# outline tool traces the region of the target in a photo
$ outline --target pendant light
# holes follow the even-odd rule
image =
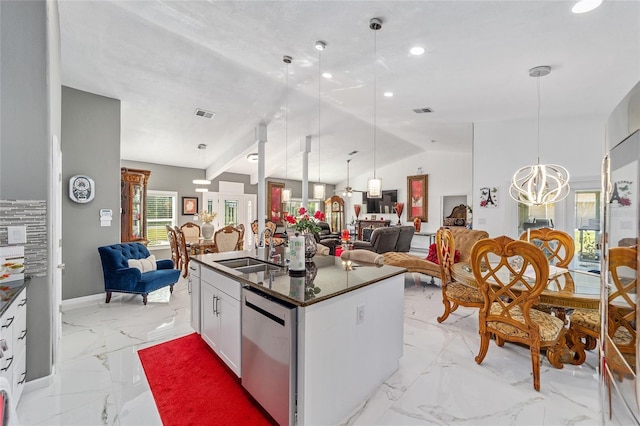
[[[374,91],[373,108],[374,112],[373,117],[373,178],[368,180],[367,189],[367,198],[382,198],[381,179],[376,178],[376,114],[377,82],[377,66],[376,68],[377,57],[376,32],[382,28],[382,20],[378,18],[372,18],[369,24],[369,28],[373,30],[374,38]]]
[[[540,77],[548,75],[552,68],[548,66],[538,66],[529,70],[529,76],[537,78],[538,107],[537,116],[537,147],[538,153],[537,164],[524,167],[516,171],[513,176],[510,188],[510,196],[520,203],[531,206],[539,206],[554,203],[566,198],[569,192],[569,173],[564,167],[553,164],[540,164]]]
[[[210,185],[211,181],[210,180],[202,179],[195,179],[191,182],[196,185],[197,185],[195,192],[208,192],[208,188],[207,188],[203,185]],[[200,144],[196,147],[200,150],[202,150],[203,167],[204,167],[206,174],[206,158],[204,149],[205,151],[207,147],[207,145],[205,144]]]
[[[292,61],[292,56],[283,55],[283,61],[286,65],[285,67],[286,77],[285,112],[285,187],[282,191],[282,202],[289,202],[291,199],[292,189],[287,186],[288,182],[288,87],[289,65]]]
[[[315,43],[315,47],[318,51],[318,95],[318,183],[314,184],[313,189],[313,199],[324,200],[325,198],[325,185],[321,183],[320,168],[321,161],[320,154],[320,149],[321,141],[320,137],[321,127],[320,114],[321,108],[321,82],[322,78],[321,59],[322,52],[326,47],[326,43],[323,41],[318,41]]]
[[[347,184],[345,189],[342,194],[344,196],[351,197],[353,193],[353,191],[349,184],[349,179],[350,175],[349,170],[349,164],[351,160],[352,159],[348,159],[347,162]]]

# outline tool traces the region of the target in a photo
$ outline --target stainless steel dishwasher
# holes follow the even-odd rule
[[[249,287],[243,287],[242,295],[242,385],[265,410],[282,426],[295,424],[296,402],[296,358],[297,354],[296,333],[297,313],[296,306],[277,300]]]

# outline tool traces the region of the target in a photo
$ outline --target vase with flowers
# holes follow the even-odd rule
[[[312,215],[310,215],[306,208],[302,207],[298,211],[298,216],[294,216],[290,215],[286,216],[287,223],[305,238],[305,261],[310,262],[317,250],[317,245],[314,234],[321,230],[318,223],[325,220],[325,215],[321,211],[317,211]]]
[[[201,228],[201,234],[204,240],[212,240],[215,228],[212,222],[216,217],[218,213],[212,212],[208,212],[204,210],[199,214],[199,220],[203,221]]]

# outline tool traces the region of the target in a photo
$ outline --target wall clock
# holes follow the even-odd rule
[[[75,175],[70,178],[69,183],[69,196],[72,201],[79,203],[87,203],[94,199],[95,193],[95,185],[94,181],[90,177],[83,175]]]

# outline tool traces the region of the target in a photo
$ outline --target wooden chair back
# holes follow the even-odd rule
[[[176,231],[170,226],[166,224],[166,230],[170,246],[171,256],[171,260],[173,261],[175,269],[181,269],[181,259],[178,247]]]
[[[471,267],[479,289],[484,299],[484,305],[479,312],[479,324],[481,339],[481,347],[475,362],[481,363],[487,352],[492,333],[498,345],[502,346],[506,340],[529,345],[532,360],[534,389],[540,390],[540,348],[547,348],[547,357],[553,365],[563,365],[558,361],[559,352],[555,350],[564,344],[564,324],[562,320],[543,312],[531,308],[539,303],[539,295],[546,288],[549,274],[549,264],[544,252],[536,246],[525,241],[514,240],[506,236],[501,236],[496,238],[479,240],[471,249]]]
[[[188,270],[190,260],[185,238],[184,234],[180,228],[176,226],[175,228],[178,250],[179,254],[181,258],[181,264],[182,276],[186,278],[188,274],[189,268]]]
[[[536,245],[543,251],[547,258],[549,263],[562,268],[567,268],[572,261],[575,251],[575,244],[573,238],[568,234],[559,230],[548,228],[529,229],[529,233],[523,232],[520,236],[520,240],[526,241],[528,237],[530,242]]]
[[[244,224],[240,224],[236,226],[238,227],[237,228],[240,232],[240,236],[238,244],[237,250],[244,250],[244,242],[245,232],[245,228]]]
[[[179,227],[183,233],[186,242],[198,242],[201,235],[201,230],[200,226],[192,222],[188,222]]]
[[[608,299],[608,324],[607,331],[609,335],[616,344],[622,354],[635,354],[637,337],[636,328],[636,294],[637,280],[636,276],[637,264],[637,248],[633,247],[613,247],[609,249],[609,271],[614,287],[610,291]]]
[[[438,259],[438,261],[441,272],[442,285],[445,286],[452,281],[451,272],[454,263],[455,255],[455,241],[452,232],[446,228],[439,228],[436,233],[436,248]]]
[[[214,233],[214,241],[218,252],[224,252],[237,250],[238,244],[240,240],[240,230],[232,225],[228,225],[218,230]]]

